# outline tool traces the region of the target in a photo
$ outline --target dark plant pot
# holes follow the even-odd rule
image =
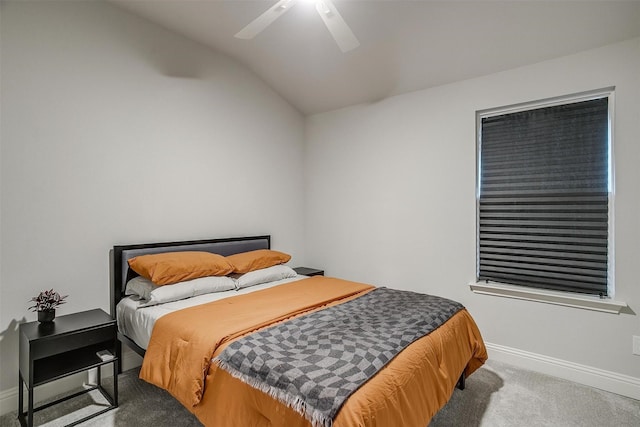
[[[49,310],[38,311],[38,321],[41,323],[52,323],[55,317],[55,309],[51,309]]]

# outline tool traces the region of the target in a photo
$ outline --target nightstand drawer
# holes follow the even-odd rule
[[[79,331],[71,334],[56,337],[54,342],[48,339],[41,340],[31,343],[31,350],[32,359],[39,359],[74,350],[103,342],[113,342],[116,331],[116,327],[114,323],[113,325]]]

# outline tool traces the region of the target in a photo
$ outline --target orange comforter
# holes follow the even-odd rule
[[[141,378],[168,391],[203,422],[207,426],[266,426],[307,427],[311,424],[300,414],[264,393],[242,382],[210,362],[233,340],[266,326],[352,299],[371,290],[373,286],[336,279],[317,276],[248,294],[232,297],[165,315],[156,321],[140,374]],[[466,310],[462,310],[433,332],[410,345],[347,400],[335,419],[334,427],[374,426],[408,426],[425,427],[432,416],[448,401],[462,370],[468,375],[480,367],[487,357],[483,341],[475,323]]]

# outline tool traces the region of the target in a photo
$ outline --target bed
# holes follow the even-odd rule
[[[468,312],[462,307],[426,335],[414,340],[348,395],[331,418],[318,421],[298,405],[254,383],[226,365],[224,357],[232,349],[267,332],[310,319],[314,316],[334,317],[338,311],[377,295],[382,299],[384,289],[334,278],[296,276],[267,282],[237,290],[233,289],[142,308],[125,295],[126,284],[138,274],[129,268],[128,261],[141,255],[188,251],[202,251],[225,256],[271,248],[270,236],[244,237],[114,246],[110,254],[111,284],[111,314],[118,322],[118,356],[123,343],[144,357],[141,378],[167,390],[206,426],[271,426],[304,427],[322,425],[339,427],[380,426],[426,427],[433,416],[450,398],[455,387],[464,388],[464,379],[483,364],[487,355],[479,330]]]

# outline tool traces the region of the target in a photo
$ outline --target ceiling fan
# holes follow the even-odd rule
[[[324,22],[342,52],[347,52],[359,46],[359,42],[351,30],[337,10],[331,0],[305,0],[315,3],[316,10]],[[252,39],[278,18],[294,6],[298,0],[279,0],[278,2],[251,22],[234,36],[237,38],[244,39]]]

